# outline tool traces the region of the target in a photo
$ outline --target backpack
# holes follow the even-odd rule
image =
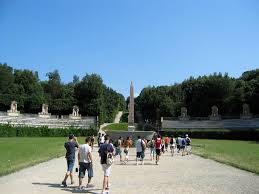
[[[141,144],[142,152],[146,151],[145,150],[145,146],[143,142],[143,140],[141,140]]]
[[[189,146],[191,142],[190,139],[190,138],[186,138],[186,141]]]
[[[119,147],[119,145],[118,141],[119,140],[115,141],[113,145],[115,146],[113,147]]]
[[[150,143],[150,148],[154,148],[155,147],[154,142],[154,140],[151,140]]]

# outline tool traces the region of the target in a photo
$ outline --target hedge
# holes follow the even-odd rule
[[[98,132],[97,129],[96,129],[92,127],[89,129],[69,128],[65,129],[59,128],[37,127],[15,127],[8,125],[0,125],[0,137],[65,137],[72,133],[73,134],[77,136],[86,136],[97,135]]]
[[[213,129],[209,130],[203,129],[172,129],[170,130],[166,130],[158,132],[163,136],[175,136],[175,137],[179,135],[181,136],[187,134],[192,138],[209,139],[220,139],[239,140],[249,140],[258,141],[259,139],[259,130],[257,129],[239,130],[219,129]]]

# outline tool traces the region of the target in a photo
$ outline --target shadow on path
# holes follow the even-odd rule
[[[53,188],[59,188],[64,191],[67,191],[73,193],[86,193],[93,194],[97,194],[100,192],[96,192],[103,189],[94,188],[81,190],[77,189],[79,187],[75,186],[71,186],[65,187],[60,185],[62,184],[46,183],[41,183],[35,182],[37,183],[31,183],[34,185],[40,185],[47,186]]]

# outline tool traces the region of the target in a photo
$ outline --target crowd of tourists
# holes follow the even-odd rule
[[[83,190],[94,187],[94,186],[91,182],[94,173],[93,170],[93,159],[92,155],[93,147],[95,140],[94,136],[86,138],[84,144],[79,145],[77,138],[72,134],[70,134],[67,142],[65,142],[64,146],[66,150],[67,170],[64,178],[62,182],[62,186],[67,187],[67,180],[69,176],[72,184],[74,184],[74,180],[72,174],[75,163],[76,157],[76,149],[78,149],[78,154],[77,158],[78,160],[79,168],[76,168],[76,172],[78,172],[79,184],[78,190]],[[173,157],[175,152],[179,153],[183,156],[191,154],[191,140],[187,133],[185,136],[170,137],[166,137],[162,138],[160,134],[155,134],[151,140],[147,140],[144,138],[139,136],[135,142],[136,154],[135,161],[136,159],[136,165],[144,165],[145,153],[146,149],[150,149],[150,160],[155,162],[156,165],[159,165],[159,161],[162,154],[166,152],[170,152]],[[109,193],[109,181],[110,171],[115,158],[119,156],[119,160],[122,164],[126,164],[129,160],[129,156],[130,148],[133,147],[133,141],[131,137],[124,138],[120,137],[114,141],[110,139],[109,135],[99,134],[98,140],[98,151],[100,158],[100,163],[104,174],[103,181],[102,194]],[[86,186],[83,186],[82,181],[85,176],[87,170],[87,176],[88,178]]]

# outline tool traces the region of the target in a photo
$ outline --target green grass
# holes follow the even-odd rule
[[[60,157],[65,155],[64,142],[68,139],[63,137],[51,137],[47,138],[43,137],[36,138],[36,137],[27,138],[21,137],[14,137],[10,138],[0,138],[0,176],[6,175],[21,169],[55,158]],[[83,142],[83,138],[80,138],[80,142]]]
[[[103,128],[105,129],[102,130],[106,130],[119,131],[127,131],[128,129],[128,123],[115,123],[111,124]]]
[[[255,142],[248,141],[228,140],[217,140],[197,139],[193,139],[193,153],[202,156],[202,157],[212,159],[238,168],[259,174],[259,143]]]

